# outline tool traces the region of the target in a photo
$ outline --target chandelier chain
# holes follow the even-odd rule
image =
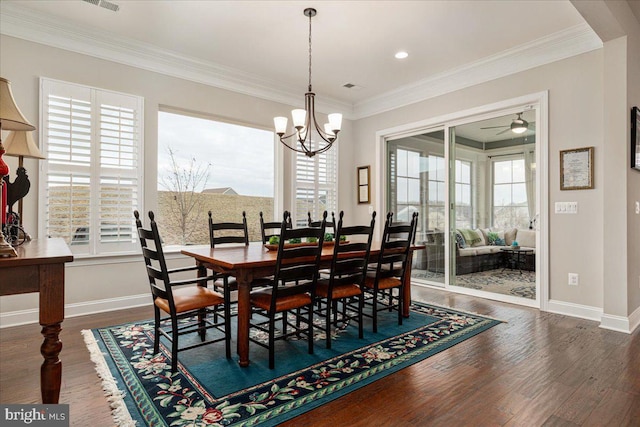
[[[309,14],[309,40],[308,38],[309,46],[309,74],[308,89],[310,93],[312,90],[312,85],[311,81],[312,77],[312,14]]]

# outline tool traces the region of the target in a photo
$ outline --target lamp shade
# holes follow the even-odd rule
[[[32,131],[36,129],[24,116],[19,109],[12,94],[9,81],[1,77],[0,78],[0,125],[3,130],[15,130]]]
[[[8,134],[8,136],[4,142],[6,152],[5,154],[10,156],[43,159],[46,157],[40,151],[33,138],[31,131],[13,131]]]

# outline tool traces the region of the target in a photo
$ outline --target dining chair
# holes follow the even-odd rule
[[[393,222],[393,215],[387,215],[380,250],[376,264],[375,270],[369,270],[364,281],[364,289],[372,296],[364,301],[372,305],[373,332],[377,332],[378,310],[378,305],[398,310],[398,324],[402,325],[402,318],[403,295],[406,269],[410,260],[411,248],[417,224],[418,213],[414,213],[410,222]],[[394,296],[393,289],[397,289],[397,296]],[[378,297],[386,295],[385,299]]]
[[[254,337],[250,337],[250,341],[269,349],[269,368],[273,369],[275,365],[275,341],[287,338],[292,335],[306,335],[309,355],[313,353],[313,307],[314,295],[323,245],[322,239],[325,229],[324,220],[320,227],[289,228],[290,214],[285,211],[281,225],[275,271],[269,287],[251,292],[250,299],[252,310],[252,319],[260,320],[256,314],[266,317],[266,321],[250,322],[251,326],[268,334],[268,345]],[[291,239],[298,239],[309,242],[309,245],[289,244],[285,242]],[[282,329],[276,338],[276,321],[282,321]],[[289,318],[289,314],[294,318],[294,323]],[[302,321],[306,322],[306,326],[302,326]],[[288,332],[289,326],[293,329]],[[326,220],[326,211],[324,216]]]
[[[164,335],[171,343],[171,370],[175,373],[177,369],[178,352],[225,340],[227,358],[231,357],[230,346],[231,334],[228,291],[222,294],[206,287],[208,282],[214,280],[215,276],[206,276],[206,268],[199,266],[169,269],[166,263],[160,236],[153,212],[149,210],[150,228],[144,228],[137,209],[134,215],[152,295],[154,307],[154,354],[159,352],[160,337]],[[179,348],[179,336],[197,332],[201,342]],[[198,277],[191,279],[172,279],[173,274],[197,271]],[[221,321],[211,320],[209,316],[219,306],[223,307],[224,314]],[[214,328],[223,333],[222,337],[218,336],[206,341],[206,330]],[[161,318],[161,311],[170,317]],[[170,321],[168,326],[161,326],[168,320]]]
[[[331,219],[330,221],[326,221],[326,226],[325,233],[329,232],[329,228],[332,235],[333,233],[335,239],[336,222],[334,213],[332,211],[331,215]],[[308,220],[307,222],[309,227],[319,227],[321,224],[322,220],[318,220],[316,221],[312,220],[311,213],[312,212],[308,212]]]
[[[274,236],[279,236],[279,232],[282,223],[277,221],[264,221],[263,214],[261,210],[259,214],[260,220],[260,225],[263,244],[269,243],[270,238]],[[287,221],[287,228],[292,228],[292,222],[290,216]]]
[[[245,211],[242,212],[242,221],[237,223],[231,222],[214,222],[213,218],[212,211],[208,211],[208,219],[210,243],[211,248],[222,245],[232,244],[249,246],[249,236],[246,215]],[[224,292],[226,289],[230,292],[237,291],[238,287],[236,278],[232,275],[213,272],[212,275],[216,278],[214,282],[214,289]],[[269,284],[269,279],[256,279],[251,283],[252,287],[265,286]],[[231,301],[230,304],[235,308],[237,301]],[[237,315],[237,310],[235,310],[233,315]]]
[[[375,223],[376,211],[372,213],[371,222],[367,225],[343,226],[343,220],[344,212],[340,211],[336,231],[338,236],[345,236],[344,242],[336,241],[334,245],[331,266],[328,279],[323,278],[318,280],[315,293],[316,299],[322,303],[319,312],[325,316],[326,348],[331,348],[331,326],[337,326],[338,322],[347,322],[352,319],[358,322],[358,328],[359,338],[363,338],[363,315],[364,295],[363,282],[366,276],[369,257]],[[337,311],[338,302],[342,302],[342,316],[338,320]],[[357,305],[352,304],[355,298]]]

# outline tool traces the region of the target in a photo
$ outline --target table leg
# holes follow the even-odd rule
[[[411,300],[411,276],[412,264],[413,252],[409,252],[409,257],[405,271],[403,289],[403,298],[402,313],[403,317],[408,318],[409,316]]]
[[[58,404],[61,385],[62,363],[58,357],[62,348],[62,344],[58,337],[61,330],[61,324],[64,318],[64,264],[51,264],[39,266],[40,284],[40,323],[44,340],[40,350],[44,360],[41,369],[41,388],[42,400],[44,404]]]
[[[237,318],[238,322],[237,327],[237,353],[239,357],[239,366],[246,367],[250,364],[249,357],[249,336],[251,308],[250,297],[252,275],[247,271],[238,271],[236,277],[238,285],[238,314]]]

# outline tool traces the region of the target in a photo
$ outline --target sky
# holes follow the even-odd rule
[[[159,112],[158,123],[158,175],[167,174],[171,170],[168,149],[171,147],[179,165],[186,168],[194,156],[197,163],[204,167],[207,163],[211,163],[209,178],[204,188],[213,188],[230,187],[240,195],[274,197],[274,133],[270,131],[178,114]],[[158,191],[166,190],[158,179]],[[201,191],[203,187],[196,190]]]

